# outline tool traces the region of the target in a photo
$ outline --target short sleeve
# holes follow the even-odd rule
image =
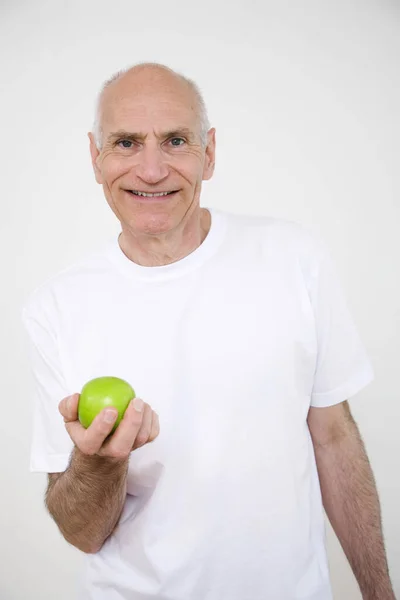
[[[321,240],[317,240],[319,247],[319,257],[311,280],[310,295],[315,321],[318,350],[316,367],[311,398],[311,406],[318,407],[325,407],[339,403],[353,396],[375,379],[372,366],[352,316],[333,260],[326,246]]]
[[[64,421],[58,410],[59,401],[70,394],[65,381],[55,336],[46,324],[36,316],[34,316],[24,307],[22,311],[22,322],[28,335],[28,353],[33,381],[32,395],[34,404],[33,411],[33,429],[31,445],[30,466],[30,472],[62,472],[67,468],[73,443],[65,428]]]

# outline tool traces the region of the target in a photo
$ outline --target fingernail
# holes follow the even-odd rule
[[[142,399],[136,397],[134,400],[134,407],[136,411],[141,412],[143,409],[143,404],[144,404]]]
[[[115,411],[108,409],[110,410],[106,410],[103,417],[105,422],[110,423],[114,422],[115,421],[117,416],[115,412]]]

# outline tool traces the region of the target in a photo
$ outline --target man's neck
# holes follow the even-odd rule
[[[164,266],[175,262],[190,254],[200,246],[208,235],[211,225],[211,216],[209,210],[200,207],[197,216],[193,215],[190,221],[185,224],[179,232],[174,232],[174,236],[170,236],[168,240],[166,235],[163,239],[152,239],[150,245],[148,240],[130,235],[128,237],[125,232],[121,233],[118,242],[123,253],[133,262],[142,266]]]

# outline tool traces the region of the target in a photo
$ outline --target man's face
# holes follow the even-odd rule
[[[215,149],[215,130],[209,130],[207,148],[202,147],[196,105],[191,91],[179,81],[167,76],[146,76],[142,74],[114,83],[106,92],[103,99],[102,122],[102,148],[99,152],[90,133],[92,160],[97,182],[101,184],[108,203],[124,229],[136,234],[153,234],[166,233],[179,225],[186,215],[190,216],[199,204],[202,180],[210,179],[214,171]],[[167,196],[148,198],[138,195],[138,192],[148,193],[169,192]]]

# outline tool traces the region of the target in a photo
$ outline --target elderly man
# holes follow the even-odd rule
[[[366,453],[346,400],[373,380],[372,368],[348,310],[334,266],[323,242],[299,224],[274,218],[243,216],[200,206],[202,181],[212,178],[215,162],[215,130],[209,128],[205,106],[196,84],[160,64],[140,64],[114,76],[101,90],[95,126],[89,136],[94,174],[122,228],[119,235],[34,290],[23,308],[23,321],[29,335],[36,396],[31,470],[49,473],[46,506],[67,541],[89,555],[80,599],[95,600],[326,600],[332,599],[325,543],[323,506],[347,555],[365,600],[393,600],[382,534],[379,501]],[[138,393],[115,432],[110,435],[117,412],[105,408],[85,430],[76,416],[80,390],[89,379],[110,374],[128,380]]]

